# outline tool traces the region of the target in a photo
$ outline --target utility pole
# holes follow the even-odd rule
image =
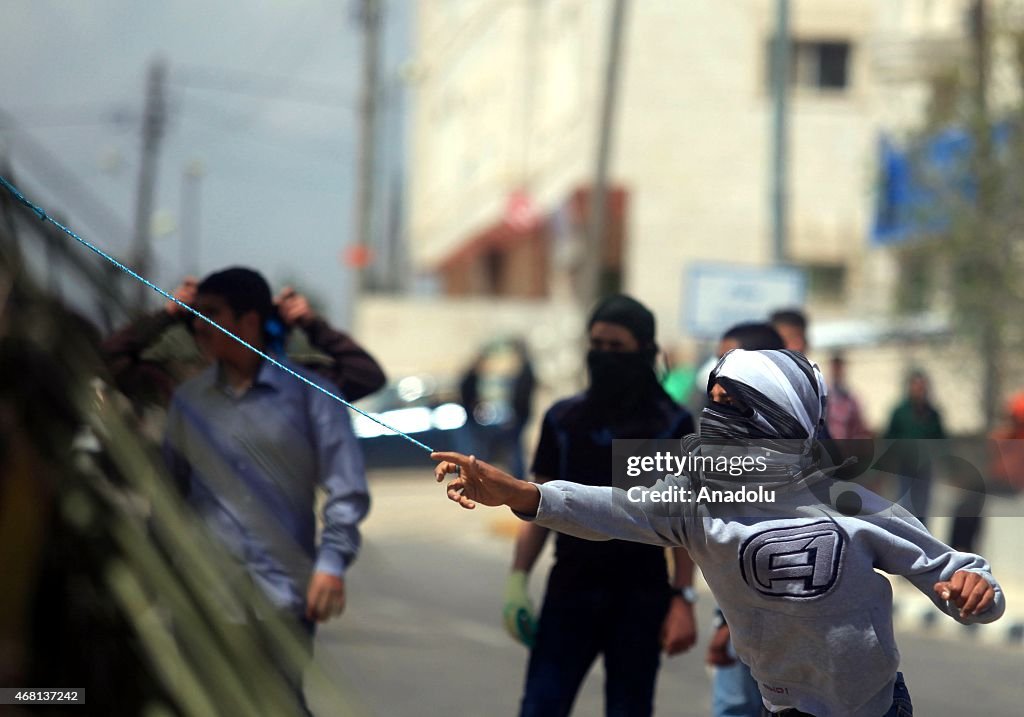
[[[788,109],[787,104],[789,88],[790,70],[789,0],[776,0],[776,26],[772,49],[772,89],[773,101],[771,193],[772,219],[772,262],[778,266],[786,260],[788,199],[787,188],[787,129]]]
[[[1003,327],[1005,322],[1006,284],[999,278],[1011,261],[1005,239],[992,221],[995,209],[994,159],[988,98],[991,70],[991,53],[985,0],[973,0],[968,15],[969,32],[975,72],[972,97],[973,111],[972,131],[974,147],[971,167],[977,188],[972,241],[976,243],[967,261],[973,281],[979,282],[972,290],[983,295],[970,298],[970,311],[980,330],[979,348],[982,360],[982,408],[987,428],[993,428],[1001,401],[1004,355]]]
[[[137,189],[133,242],[134,246],[134,270],[145,278],[149,275],[151,259],[151,222],[157,174],[158,153],[166,122],[165,82],[166,78],[166,66],[161,60],[154,60],[150,65],[148,73],[142,132],[142,147]],[[150,295],[150,289],[140,282],[137,286],[136,309],[143,312]]]
[[[377,128],[381,11],[380,0],[361,0],[359,19],[361,23],[363,36],[363,74],[360,107],[360,126],[358,150],[358,180],[356,204],[356,242],[369,256],[369,263],[357,270],[359,290],[375,289],[378,272],[375,263],[374,218],[374,186],[376,175],[376,142]]]
[[[580,287],[580,296],[584,312],[595,301],[601,288],[601,278],[605,250],[607,177],[613,131],[613,123],[617,100],[618,79],[621,61],[623,32],[626,19],[627,0],[615,0],[609,24],[609,32],[597,150],[595,173],[590,195],[589,207],[587,248],[584,254]]]
[[[180,270],[183,276],[198,276],[200,269],[200,245],[201,181],[206,172],[201,160],[193,159],[187,165],[182,175],[181,196],[181,214],[179,222],[180,232]]]

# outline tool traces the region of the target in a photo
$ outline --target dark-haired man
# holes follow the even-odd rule
[[[664,549],[619,541],[596,543],[561,534],[556,535],[556,563],[550,574],[540,617],[535,629],[527,589],[528,576],[546,540],[549,530],[524,522],[517,539],[512,569],[506,588],[505,625],[514,638],[532,647],[520,715],[568,715],[584,678],[598,655],[604,655],[606,715],[650,715],[661,650],[670,656],[691,648],[697,638],[693,613],[692,564],[685,549],[673,550],[674,568],[670,585]],[[610,486],[612,482],[612,440],[631,438],[680,438],[694,431],[692,416],[663,392],[654,370],[657,351],[654,315],[631,297],[619,295],[606,298],[596,307],[589,321],[588,390],[554,404],[544,417],[533,469],[537,481],[570,480]]]
[[[192,315],[174,301],[168,300],[163,308],[138,318],[115,331],[102,342],[103,354],[118,388],[132,400],[140,411],[165,408],[176,385],[195,375],[209,364],[184,327],[191,325]],[[382,388],[386,382],[386,376],[377,361],[348,334],[334,327],[314,311],[304,295],[286,286],[273,300],[288,334],[286,345],[291,360],[323,376],[339,387],[347,400],[356,401]],[[193,277],[185,277],[172,293],[176,300],[190,306],[194,303],[198,281]]]
[[[345,607],[345,570],[355,559],[359,546],[358,524],[368,512],[369,500],[362,458],[345,409],[323,393],[281,370],[206,322],[196,318],[194,327],[197,344],[215,363],[174,391],[168,418],[165,450],[170,468],[201,521],[234,560],[234,570],[224,578],[229,585],[254,582],[281,616],[295,621],[310,638],[315,624],[339,615]],[[198,285],[195,303],[197,311],[260,350],[272,354],[278,352],[281,329],[267,281],[257,272],[240,267],[213,273]],[[314,492],[317,485],[326,489],[320,545],[315,546]],[[287,367],[336,392],[336,387],[277,356]],[[301,694],[301,669],[286,669],[287,677]]]
[[[731,350],[738,348],[749,349],[780,349],[785,347],[784,341],[781,335],[771,324],[762,322],[747,322],[733,325],[722,336],[719,343],[717,355],[719,359]],[[705,386],[699,387],[704,390]]]
[[[797,309],[786,309],[773,312],[770,317],[770,323],[782,338],[786,349],[806,354],[808,347],[807,335],[808,323],[806,316],[803,312]]]

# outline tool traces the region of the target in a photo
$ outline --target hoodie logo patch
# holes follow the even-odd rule
[[[746,541],[740,551],[740,565],[744,580],[752,588],[765,596],[811,599],[823,596],[832,589],[838,579],[844,551],[845,539],[834,523],[823,521],[817,523],[790,528],[771,529],[757,533]]]

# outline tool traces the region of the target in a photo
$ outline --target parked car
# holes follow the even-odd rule
[[[444,380],[428,375],[411,375],[396,381],[356,404],[359,408],[394,428],[437,450],[457,450],[460,444],[458,432],[466,429],[467,412],[461,404],[457,384],[453,379]],[[428,467],[432,464],[423,449],[365,416],[352,412],[353,428],[362,445],[368,468]],[[478,430],[498,430],[500,409],[494,409],[493,417],[477,416]]]

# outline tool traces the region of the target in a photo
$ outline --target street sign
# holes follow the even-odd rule
[[[710,263],[694,263],[685,270],[683,290],[683,330],[700,339],[716,339],[728,328],[738,323],[752,321],[766,321],[772,311],[785,308],[797,308],[803,306],[806,294],[806,279],[802,271],[794,267],[762,267],[734,264]]]

